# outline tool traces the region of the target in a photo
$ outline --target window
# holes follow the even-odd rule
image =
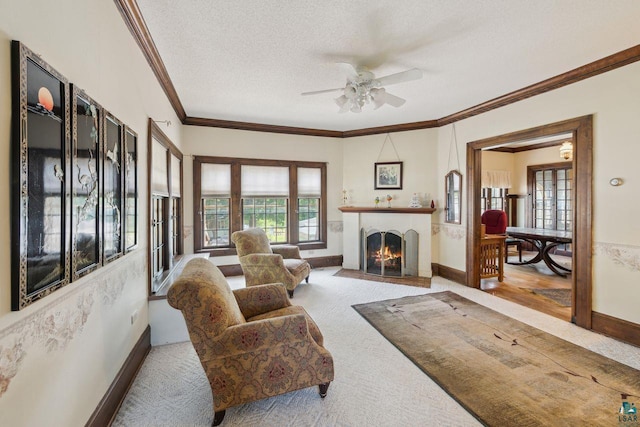
[[[482,177],[481,211],[489,210],[502,210],[506,211],[508,190],[511,186],[511,175],[510,171],[496,170],[482,170]]]
[[[318,168],[301,168],[297,169],[298,198],[297,203],[298,209],[298,242],[310,242],[320,240],[319,229],[320,209],[322,193],[322,171]]]
[[[506,210],[507,205],[506,200],[509,191],[505,188],[482,188],[481,203],[481,211],[483,212],[486,210]]]
[[[207,157],[195,156],[194,161],[194,193],[195,252],[207,251],[214,255],[236,254],[229,237],[234,231],[254,227],[263,228],[272,243],[282,243],[295,244],[304,249],[326,248],[326,163]]]
[[[572,168],[566,166],[565,162],[560,166],[529,166],[529,187],[532,200],[530,225],[535,228],[572,231]]]
[[[182,220],[182,154],[150,118],[150,134],[148,148],[150,155],[150,208],[149,212],[150,242],[150,292],[155,293],[160,287],[164,278],[168,275],[175,264],[178,256],[183,253]]]
[[[572,231],[573,227],[573,173],[571,165],[567,166],[567,162],[561,162],[557,164],[528,166],[528,192],[531,198],[531,207],[528,218],[528,225],[535,228]],[[571,244],[557,246],[559,250],[571,252]]]

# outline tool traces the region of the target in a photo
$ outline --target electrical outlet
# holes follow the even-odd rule
[[[307,252],[309,255],[312,255],[316,252],[312,250],[311,250]]]
[[[136,321],[138,316],[138,310],[135,310],[131,315],[131,322],[132,326]]]

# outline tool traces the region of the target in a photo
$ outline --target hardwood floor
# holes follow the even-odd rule
[[[504,282],[498,282],[497,278],[481,279],[481,289],[492,294],[516,303],[548,314],[566,321],[571,321],[571,307],[564,306],[549,298],[535,293],[534,290],[543,289],[571,289],[572,285],[571,275],[564,278],[553,273],[542,262],[537,264],[520,266],[505,264]],[[571,260],[569,257],[553,256],[559,263],[570,265]],[[523,260],[531,258],[534,253],[523,252]],[[508,261],[517,261],[517,256],[510,256]]]

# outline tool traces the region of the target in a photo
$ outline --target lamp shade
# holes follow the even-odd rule
[[[573,145],[570,141],[567,141],[563,142],[559,150],[560,154],[560,157],[565,160],[572,160],[573,154]]]

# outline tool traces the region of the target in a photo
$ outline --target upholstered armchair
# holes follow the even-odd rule
[[[481,217],[481,223],[485,225],[487,234],[505,234],[507,225],[507,216],[505,211],[499,210],[486,210]]]
[[[252,228],[241,231],[237,231],[232,234],[231,238],[236,247],[237,252],[244,275],[247,287],[268,283],[284,283],[289,294],[293,298],[294,290],[304,278],[308,284],[310,269],[309,263],[301,258],[299,248],[291,245],[271,245],[265,232],[259,228]]]
[[[497,234],[502,235],[506,234],[507,222],[507,216],[505,211],[499,210],[486,210],[481,217],[481,223],[485,225],[485,230],[487,234]],[[522,240],[514,238],[508,236],[505,240],[505,262],[507,262],[509,253],[508,248],[512,246],[516,247],[519,258],[519,262],[522,262]]]
[[[171,306],[182,311],[189,333],[190,339],[199,357],[212,389],[214,416],[213,425],[217,426],[223,421],[226,408],[300,389],[318,385],[320,396],[324,398],[334,375],[332,355],[323,347],[323,336],[315,323],[301,306],[292,306],[282,284],[269,284],[240,289],[232,291],[219,269],[207,259],[197,258],[188,262],[182,273],[169,289],[167,299]]]

